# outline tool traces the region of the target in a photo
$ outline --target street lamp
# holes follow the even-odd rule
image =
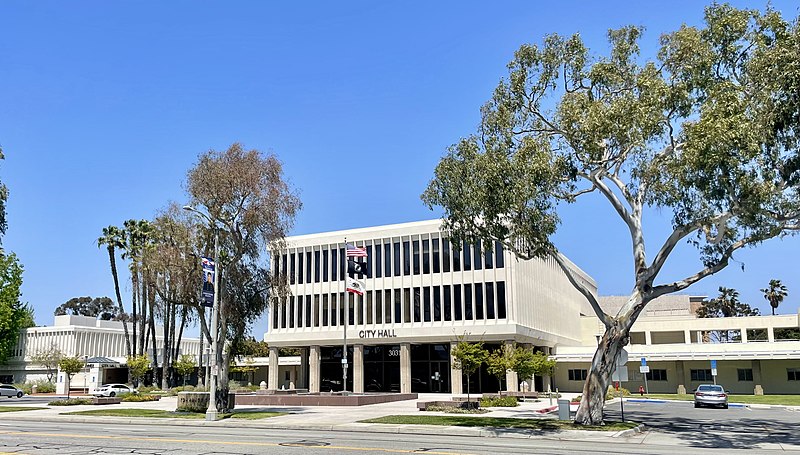
[[[219,231],[215,221],[211,219],[208,215],[198,210],[191,206],[187,205],[182,209],[195,213],[208,221],[209,227],[214,230],[214,259],[215,263],[214,284],[214,292],[212,309],[211,334],[211,354],[209,357],[209,363],[211,371],[208,379],[209,391],[209,403],[206,413],[206,420],[210,420],[214,421],[218,419],[218,414],[216,404],[217,377],[219,368],[216,362],[216,357],[218,341],[219,295],[219,288],[218,284],[221,271],[221,267],[219,259],[219,248],[218,243]]]
[[[88,366],[88,355],[84,355],[84,371],[83,369],[84,377],[84,390],[85,388],[84,395],[88,394],[88,387],[87,380],[88,370],[87,372]]]

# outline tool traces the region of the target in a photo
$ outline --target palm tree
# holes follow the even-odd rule
[[[769,283],[769,287],[761,290],[765,298],[770,304],[772,308],[772,315],[775,315],[775,311],[783,300],[789,294],[786,286],[782,284],[780,280],[775,279],[771,279]]]
[[[124,231],[117,227],[112,225],[102,229],[102,235],[97,241],[98,248],[105,245],[108,251],[111,270],[114,282],[117,301],[120,313],[120,318],[123,324],[125,338],[127,351],[127,357],[132,357],[132,350],[125,313],[120,291],[115,254],[116,249],[123,249],[125,245],[125,235]]]

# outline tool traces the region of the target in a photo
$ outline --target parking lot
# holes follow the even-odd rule
[[[692,402],[642,402],[636,400],[624,402],[625,419],[644,423],[652,430],[641,437],[651,444],[658,444],[660,438],[664,441],[677,439],[678,444],[700,448],[761,449],[800,450],[800,433],[796,432],[800,425],[800,412],[781,407],[762,408],[758,407],[743,407],[731,405],[730,409],[706,408],[695,409]],[[606,406],[605,412],[608,419],[620,420],[620,406],[618,402]]]

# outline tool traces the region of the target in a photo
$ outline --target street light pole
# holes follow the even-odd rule
[[[214,421],[218,419],[218,413],[216,403],[217,383],[219,367],[216,356],[218,344],[219,292],[219,277],[222,268],[219,259],[219,246],[218,242],[219,234],[219,230],[215,222],[207,215],[193,207],[187,205],[182,208],[185,210],[190,211],[201,216],[207,220],[210,228],[214,229],[214,290],[210,331],[211,339],[211,352],[209,359],[210,374],[208,379],[209,393],[209,403],[206,411],[205,420]]]

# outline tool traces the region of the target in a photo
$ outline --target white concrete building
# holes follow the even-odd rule
[[[553,355],[558,362],[554,378],[534,378],[535,390],[546,390],[547,383],[564,391],[581,391],[603,326],[582,296],[574,288],[552,260],[522,261],[496,244],[452,246],[440,230],[440,220],[436,220],[288,237],[281,251],[272,251],[273,270],[287,277],[291,295],[273,302],[266,340],[270,346],[270,365],[279,365],[278,348],[301,348],[300,362],[269,370],[268,388],[307,388],[312,391],[342,390],[342,346],[346,327],[348,352],[348,391],[437,392],[462,393],[467,388],[460,372],[454,368],[449,352],[456,338],[465,334],[468,340],[481,340],[490,348],[515,341]],[[800,327],[799,315],[714,319],[698,319],[694,312],[704,298],[676,294],[653,301],[633,327],[629,352],[629,380],[622,385],[635,390],[645,381],[638,367],[643,356],[650,368],[648,387],[653,392],[691,391],[698,383],[712,382],[711,360],[717,360],[718,380],[735,393],[800,393],[800,340],[781,340],[774,335],[783,329]],[[366,249],[368,274],[364,297],[345,293],[344,241]],[[481,370],[470,378],[471,391],[494,392],[501,387],[496,378]],[[611,313],[616,313],[627,297],[601,297],[601,304]],[[573,265],[584,284],[596,293],[595,281]],[[514,391],[521,381],[509,373],[505,382]],[[723,330],[733,342],[720,343],[712,338]]]
[[[284,249],[272,252],[273,270],[287,277],[292,295],[274,302],[270,327],[264,339],[270,344],[271,365],[278,365],[278,347],[300,348],[303,352],[300,366],[279,378],[277,369],[269,376],[268,387],[275,390],[282,380],[311,391],[342,390],[342,344],[347,326],[349,366],[347,391],[445,392],[461,393],[465,388],[461,373],[452,367],[450,349],[456,337],[465,335],[469,340],[482,340],[489,346],[518,342],[548,352],[557,345],[579,345],[582,335],[579,321],[587,304],[553,260],[520,261],[498,244],[465,244],[454,246],[440,231],[440,220],[435,220],[361,229],[288,237]],[[366,249],[368,273],[365,295],[345,294],[345,237],[347,242]],[[472,376],[471,390],[499,390],[498,380],[482,371]],[[591,278],[573,266],[589,288],[597,288]],[[519,382],[510,373],[506,381],[513,390]]]
[[[125,382],[127,378],[125,335],[121,322],[99,320],[92,317],[65,315],[55,317],[53,326],[33,327],[20,331],[19,339],[6,365],[0,366],[0,383],[24,382],[46,379],[47,371],[41,366],[30,359],[39,352],[47,350],[52,346],[57,347],[64,355],[83,357],[87,359],[86,371],[76,374],[72,379],[72,388],[86,388],[91,392],[94,388],[105,383],[118,382]],[[196,356],[200,355],[200,340],[185,337],[181,339],[180,354],[188,354]],[[163,345],[163,329],[156,327],[156,343],[161,354]],[[66,385],[64,375],[59,373],[56,380],[59,392],[63,394]],[[152,354],[152,346],[147,353]]]

